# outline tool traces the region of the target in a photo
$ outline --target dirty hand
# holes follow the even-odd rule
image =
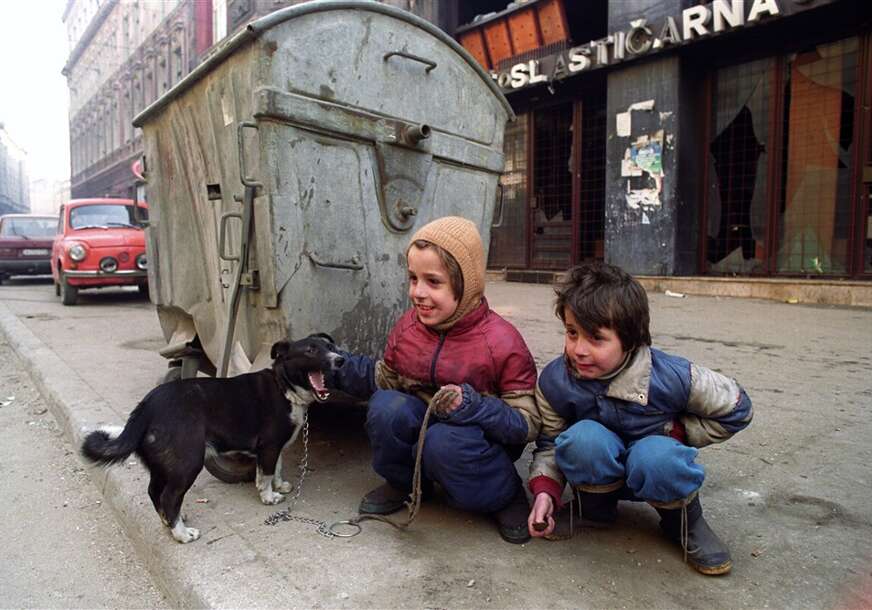
[[[529,534],[533,537],[544,537],[552,533],[555,527],[555,522],[553,517],[554,503],[550,495],[541,491],[536,496],[528,520],[528,528]]]
[[[430,401],[433,406],[433,410],[437,417],[445,418],[458,408],[462,403],[462,388],[456,385],[450,384],[441,387],[436,393]]]

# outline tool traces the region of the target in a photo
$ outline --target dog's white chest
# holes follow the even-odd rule
[[[286,391],[285,396],[291,407],[290,417],[291,423],[298,427],[303,425],[306,412],[309,405],[314,399],[312,393],[304,389],[295,387]]]

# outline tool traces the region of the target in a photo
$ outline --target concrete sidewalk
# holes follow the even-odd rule
[[[872,514],[869,498],[872,481],[872,310],[806,306],[713,297],[673,298],[652,294],[652,327],[655,345],[737,377],[755,402],[755,423],[730,441],[701,451],[708,477],[701,495],[709,521],[731,548],[735,564],[731,576],[707,579],[681,563],[681,552],[660,538],[655,511],[642,504],[621,504],[618,526],[608,530],[582,530],[570,541],[511,546],[501,541],[487,518],[454,511],[438,499],[424,505],[420,517],[407,533],[370,521],[356,538],[327,540],[312,526],[295,520],[268,528],[262,521],[276,509],[261,505],[252,485],[225,485],[203,472],[186,498],[184,509],[190,526],[201,528],[202,539],[189,545],[176,544],[156,516],[146,495],[147,475],[133,456],[124,466],[90,472],[150,570],[175,605],[205,607],[398,607],[483,608],[594,607],[843,608],[872,606]],[[15,281],[0,288],[0,328],[24,360],[72,442],[79,443],[84,430],[103,423],[119,423],[164,372],[166,364],[155,352],[164,344],[152,306],[129,293],[83,293],[81,306],[60,307],[49,284]],[[371,471],[361,409],[313,410],[308,476],[294,514],[330,522],[352,516],[362,494],[380,481]],[[487,290],[492,306],[519,326],[541,367],[561,352],[561,328],[553,316],[549,286],[492,282]],[[284,465],[295,474],[300,445]],[[525,472],[527,456],[517,464]]]

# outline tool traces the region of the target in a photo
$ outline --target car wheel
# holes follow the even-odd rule
[[[2,285],[6,278],[6,277],[4,274],[0,273],[0,285]]]
[[[59,291],[62,303],[66,306],[71,306],[77,304],[78,288],[69,284],[63,274],[60,278],[60,282]]]
[[[205,458],[205,469],[216,478],[226,483],[235,483],[250,482],[255,480],[256,468],[256,461],[254,457],[238,454],[213,454]]]
[[[149,298],[149,287],[147,283],[145,284],[138,284],[137,287],[139,295],[147,299]]]

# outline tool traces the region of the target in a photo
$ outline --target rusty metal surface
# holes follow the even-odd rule
[[[236,277],[242,275],[234,340],[230,342],[229,373],[235,374],[265,365],[271,343],[286,334],[295,337],[315,331],[327,331],[350,349],[375,354],[382,350],[388,329],[407,305],[404,250],[414,229],[437,217],[456,213],[475,221],[488,245],[498,177],[503,168],[503,132],[512,112],[498,90],[459,46],[429,24],[402,12],[373,2],[319,2],[317,10],[283,9],[254,23],[199,70],[135,119],[143,130],[151,224],[147,231],[152,292],[167,343],[182,344],[197,334],[213,364],[221,361]],[[247,267],[239,273],[244,185],[256,183]],[[221,241],[221,217],[227,216],[224,236]]]

